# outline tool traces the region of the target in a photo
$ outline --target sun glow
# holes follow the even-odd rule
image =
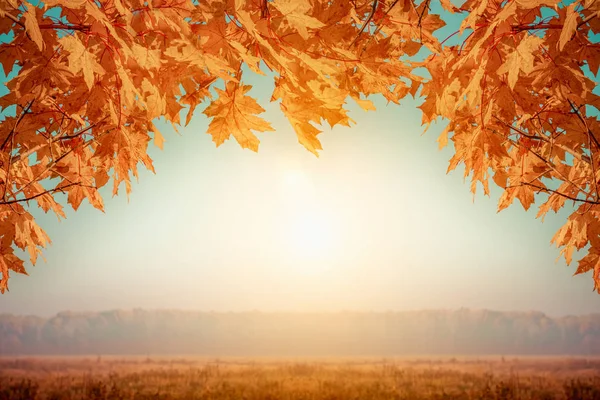
[[[310,274],[323,272],[330,267],[331,261],[335,254],[335,234],[331,218],[319,204],[317,198],[314,184],[308,175],[299,169],[285,170],[282,181],[281,190],[285,213],[281,221],[281,242],[282,255],[286,263],[301,272],[305,272]]]
[[[332,240],[332,235],[331,228],[323,216],[313,215],[306,213],[301,213],[288,224],[287,229],[289,236],[288,238],[296,256],[300,256],[303,258],[318,258],[331,250]]]

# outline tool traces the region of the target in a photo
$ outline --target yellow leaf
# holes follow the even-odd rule
[[[579,13],[574,9],[578,5],[575,1],[567,7],[566,12],[566,18],[561,31],[558,46],[559,51],[562,51],[566,44],[571,38],[577,29]]]
[[[63,0],[45,0],[43,2],[46,9],[63,6],[66,2]],[[87,0],[69,0],[68,7],[68,8],[73,9],[77,9],[82,7],[89,1]]]
[[[537,7],[544,6],[552,7],[560,3],[560,0],[515,0],[516,4],[521,8],[528,9],[533,9]]]
[[[166,109],[166,101],[160,90],[149,80],[145,78],[142,82],[141,87],[145,96],[143,100],[146,106],[151,118],[156,117],[163,115]]]
[[[509,187],[511,188],[506,188],[505,190],[500,197],[500,198],[498,202],[498,207],[497,212],[499,212],[506,208],[512,204],[517,193],[517,188],[513,187]]]
[[[241,22],[245,29],[252,34],[255,33],[255,24],[250,15],[244,8],[247,4],[247,0],[235,0],[235,10],[237,19]]]
[[[160,51],[155,49],[150,49],[141,45],[134,43],[132,47],[132,51],[135,58],[138,63],[142,68],[147,69],[157,69],[161,67],[160,58]]]
[[[600,263],[596,263],[595,267],[594,268],[594,273],[593,277],[594,281],[594,290],[596,290],[600,295]]]
[[[356,96],[352,96],[352,98],[363,110],[367,111],[371,110],[375,111],[377,109],[376,108],[372,102],[373,101],[371,101],[367,99],[360,99],[360,98]]]
[[[249,67],[252,71],[260,75],[266,75],[259,67],[261,59],[251,54],[246,47],[245,47],[240,43],[236,41],[230,41],[229,45],[238,51],[240,57]]]
[[[532,188],[527,186],[522,186],[518,188],[517,187],[517,192],[516,196],[522,204],[523,208],[527,211],[531,205],[532,204],[534,203],[534,192]]]
[[[68,189],[67,203],[71,204],[72,208],[76,211],[85,197],[85,194],[82,187],[78,186],[73,186]]]
[[[123,15],[130,15],[131,13],[131,11],[123,6],[121,0],[114,0],[114,3],[115,7],[120,14]]]
[[[441,0],[440,2],[443,9],[449,12],[453,13],[457,11],[459,9],[449,0]]]
[[[233,82],[228,82],[225,90],[216,89],[218,95],[218,99],[214,101],[205,109],[203,113],[213,118],[209,125],[207,133],[211,134],[216,145],[219,146],[232,135],[233,135],[241,147],[250,149],[254,151],[258,151],[259,140],[250,130],[263,132],[274,130],[268,122],[254,114],[264,113],[264,109],[251,97],[245,95],[251,88],[250,84],[241,86]]]
[[[438,142],[438,149],[440,150],[447,146],[448,142],[448,134],[450,129],[450,125],[447,125],[447,126],[444,130],[440,135],[436,141]]]
[[[69,53],[68,58],[68,63],[69,71],[75,74],[82,72],[84,80],[88,89],[91,89],[94,84],[94,73],[104,74],[104,70],[101,65],[97,62],[95,56],[88,51],[82,41],[74,36],[67,35],[60,39],[60,42],[65,50]]]
[[[520,71],[522,71],[526,74],[531,73],[534,68],[534,53],[538,51],[543,39],[537,36],[529,35],[524,38],[519,44],[516,49],[507,56],[505,61],[497,71],[498,74],[504,74],[508,72],[508,83],[510,88],[514,89],[518,79]]]
[[[99,170],[95,172],[94,177],[95,183],[97,188],[101,188],[102,187],[108,182],[109,178],[109,176],[105,169],[99,169]]]
[[[296,30],[301,37],[306,40],[309,36],[307,28],[317,29],[326,25],[316,18],[309,15],[312,9],[311,3],[307,0],[276,0],[269,4],[280,11],[289,25]]]
[[[298,141],[308,150],[316,156],[319,157],[318,150],[322,150],[322,146],[317,136],[321,131],[319,130],[307,121],[303,121],[299,120],[288,114],[286,114],[292,125],[297,135]]]
[[[463,95],[467,97],[467,103],[469,107],[473,108],[477,105],[480,105],[482,92],[482,81],[484,77],[486,72],[487,60],[484,60],[479,66],[476,72],[470,80],[470,82],[465,91]]]
[[[27,33],[33,42],[36,44],[40,51],[43,50],[44,44],[41,32],[37,21],[36,12],[36,7],[26,1],[27,10],[24,14],[24,23]]]
[[[163,151],[163,147],[165,140],[161,133],[153,123],[150,123],[151,130],[153,131],[154,135],[153,143],[159,148]]]

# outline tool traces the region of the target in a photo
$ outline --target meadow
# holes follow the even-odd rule
[[[572,400],[600,399],[600,358],[469,357],[452,357],[430,358],[421,357],[378,359],[308,358],[281,359],[269,358],[239,359],[206,359],[190,357],[154,357],[80,356],[74,357],[0,357],[0,400],[9,399],[47,400],[104,399],[183,399],[254,400],[285,399],[289,400],[396,399],[416,400],[425,399],[514,399]]]

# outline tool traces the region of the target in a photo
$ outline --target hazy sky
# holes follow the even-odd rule
[[[120,197],[110,198],[111,183],[104,191],[106,214],[95,210],[85,201],[78,212],[67,210],[68,218],[58,223],[56,217],[37,210],[33,213],[54,242],[44,253],[48,261],[28,268],[30,276],[11,275],[10,292],[0,297],[0,312],[50,315],[62,310],[101,310],[119,308],[170,308],[212,310],[400,310],[430,308],[487,308],[501,310],[538,310],[554,315],[600,312],[600,296],[594,292],[591,274],[573,277],[576,266],[566,267],[563,259],[556,263],[559,251],[548,243],[567,215],[548,215],[544,223],[535,219],[536,208],[525,213],[518,202],[497,215],[498,189],[488,199],[480,192],[473,203],[468,184],[463,182],[461,169],[445,175],[452,148],[438,151],[435,140],[444,125],[434,126],[421,137],[419,101],[406,99],[401,106],[387,105],[381,98],[374,98],[379,110],[367,113],[352,106],[351,117],[358,123],[350,128],[326,129],[320,136],[324,149],[318,159],[300,146],[291,127],[280,113],[278,104],[268,104],[273,82],[246,75],[246,81],[255,85],[251,92],[267,110],[263,115],[277,131],[258,135],[261,141],[258,154],[243,149],[232,139],[216,150],[206,132],[208,121],[198,110],[191,124],[178,135],[162,124],[166,139],[164,152],[150,146],[157,174],[142,172],[128,203],[123,188]]]

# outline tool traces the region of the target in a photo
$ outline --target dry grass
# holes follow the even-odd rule
[[[195,358],[143,358],[90,357],[46,358],[0,358],[0,399],[54,400],[73,399],[165,399],[207,399],[230,400],[309,399],[319,400],[420,399],[531,399],[600,400],[600,360],[580,358],[484,358],[448,357],[433,359],[420,358],[376,360],[360,359],[300,359],[288,360],[266,359],[237,359],[211,360]]]

